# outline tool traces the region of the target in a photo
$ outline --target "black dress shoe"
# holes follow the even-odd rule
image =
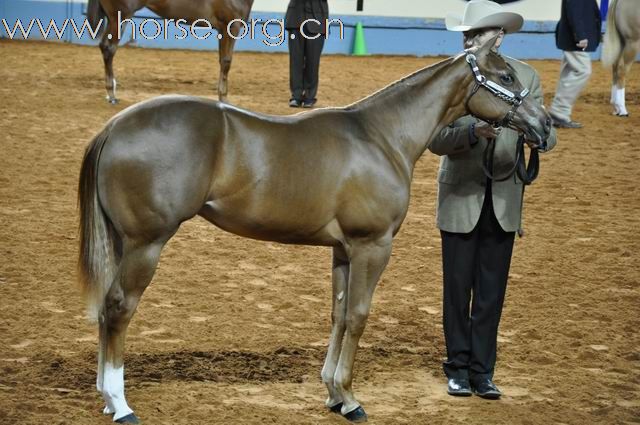
[[[303,102],[300,100],[292,98],[289,102],[289,106],[293,108],[298,108],[302,106]]]
[[[317,99],[305,99],[302,104],[303,107],[306,108],[313,108],[317,101]]]
[[[500,398],[502,394],[501,392],[492,381],[491,379],[484,379],[476,382],[472,385],[473,391],[476,395],[482,398],[494,400]]]
[[[465,379],[458,379],[452,378],[448,380],[448,387],[447,391],[449,395],[456,396],[466,397],[472,395],[472,392],[469,380]]]

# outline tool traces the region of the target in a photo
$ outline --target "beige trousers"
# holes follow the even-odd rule
[[[591,74],[591,65],[590,54],[586,52],[576,51],[564,51],[561,64],[560,75],[557,86],[555,95],[549,111],[551,115],[559,119],[570,120],[573,106],[588,81]]]

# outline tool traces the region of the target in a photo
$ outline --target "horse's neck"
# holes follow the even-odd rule
[[[464,58],[448,60],[419,71],[391,85],[360,102],[359,106],[366,118],[368,132],[403,158],[410,170],[424,152],[435,135],[445,126],[465,113],[464,103],[472,77]]]

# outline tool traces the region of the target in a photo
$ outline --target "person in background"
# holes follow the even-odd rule
[[[600,43],[601,33],[601,17],[599,8],[596,0],[562,0],[561,17],[556,28],[556,46],[563,51],[563,56],[555,96],[549,110],[555,127],[566,128],[581,128],[582,124],[571,119],[573,106],[591,76],[591,61],[589,52],[594,52]]]
[[[316,104],[319,78],[320,59],[327,29],[326,24],[329,14],[327,0],[290,0],[285,18],[285,27],[289,32],[288,40],[290,63],[290,82],[291,98],[289,103],[290,107],[300,107],[311,108]],[[302,28],[303,23],[310,19],[316,20],[307,22]]]
[[[509,128],[496,128],[467,114],[446,127],[434,138],[429,150],[442,157],[438,177],[437,225],[441,231],[443,271],[443,327],[446,345],[447,359],[443,365],[448,381],[448,394],[455,396],[469,396],[474,393],[483,398],[498,399],[502,394],[493,381],[497,349],[497,337],[512,254],[515,232],[520,229],[524,185],[516,174],[502,181],[489,179],[483,169],[483,153],[490,139],[495,139],[495,152],[489,163],[490,171],[500,174],[513,168],[519,134]],[[500,47],[506,34],[517,32],[523,24],[523,19],[519,14],[507,12],[497,3],[485,0],[473,0],[466,5],[463,17],[448,15],[445,22],[448,30],[462,32],[465,49],[481,45],[495,37],[494,52]],[[530,96],[542,105],[543,97],[539,76],[531,66],[507,56],[503,57],[522,85],[530,90]],[[556,134],[549,121],[550,135],[539,147],[541,151],[549,151],[556,143]],[[526,141],[532,147],[539,142]]]

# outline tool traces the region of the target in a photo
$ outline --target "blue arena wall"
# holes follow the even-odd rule
[[[340,19],[344,25],[344,39],[340,39],[337,27],[331,31],[324,50],[325,54],[347,54],[351,52],[357,21],[364,24],[367,47],[370,54],[389,55],[448,56],[461,52],[461,34],[446,31],[443,19],[404,18],[350,15],[338,16],[332,15],[331,19]],[[11,29],[19,18],[26,28],[30,20],[39,18],[45,27],[52,18],[60,27],[65,19],[73,19],[79,27],[85,18],[86,4],[82,2],[41,0],[0,0],[0,19],[4,19]],[[556,59],[561,57],[561,52],[556,49],[554,36],[555,22],[545,21],[527,21],[520,33],[508,35],[501,49],[507,55],[522,59]],[[146,40],[138,34],[136,40],[131,40],[131,27],[126,30],[121,43],[140,47],[174,49],[217,50],[218,44],[214,31],[207,40],[199,40],[190,36],[183,40],[174,39],[180,32],[172,26],[165,36],[152,40]],[[287,52],[287,42],[274,48],[263,44],[262,24],[256,24],[256,38],[246,37],[236,43],[236,51]],[[95,45],[99,42],[86,34],[80,40],[69,27],[65,31],[61,41],[85,45]],[[137,28],[147,18],[159,18],[149,10],[143,8],[134,18]],[[250,17],[257,20],[282,19],[284,14],[254,12]],[[43,40],[39,28],[34,24],[28,39]],[[266,28],[272,34],[277,34],[281,28],[275,22]],[[10,37],[4,24],[0,23],[0,38]],[[60,41],[50,34],[47,41]],[[153,33],[154,25],[148,25],[148,33]],[[594,59],[599,59],[599,50],[592,55]],[[18,32],[14,38],[23,38]],[[197,31],[202,38],[204,33]]]

